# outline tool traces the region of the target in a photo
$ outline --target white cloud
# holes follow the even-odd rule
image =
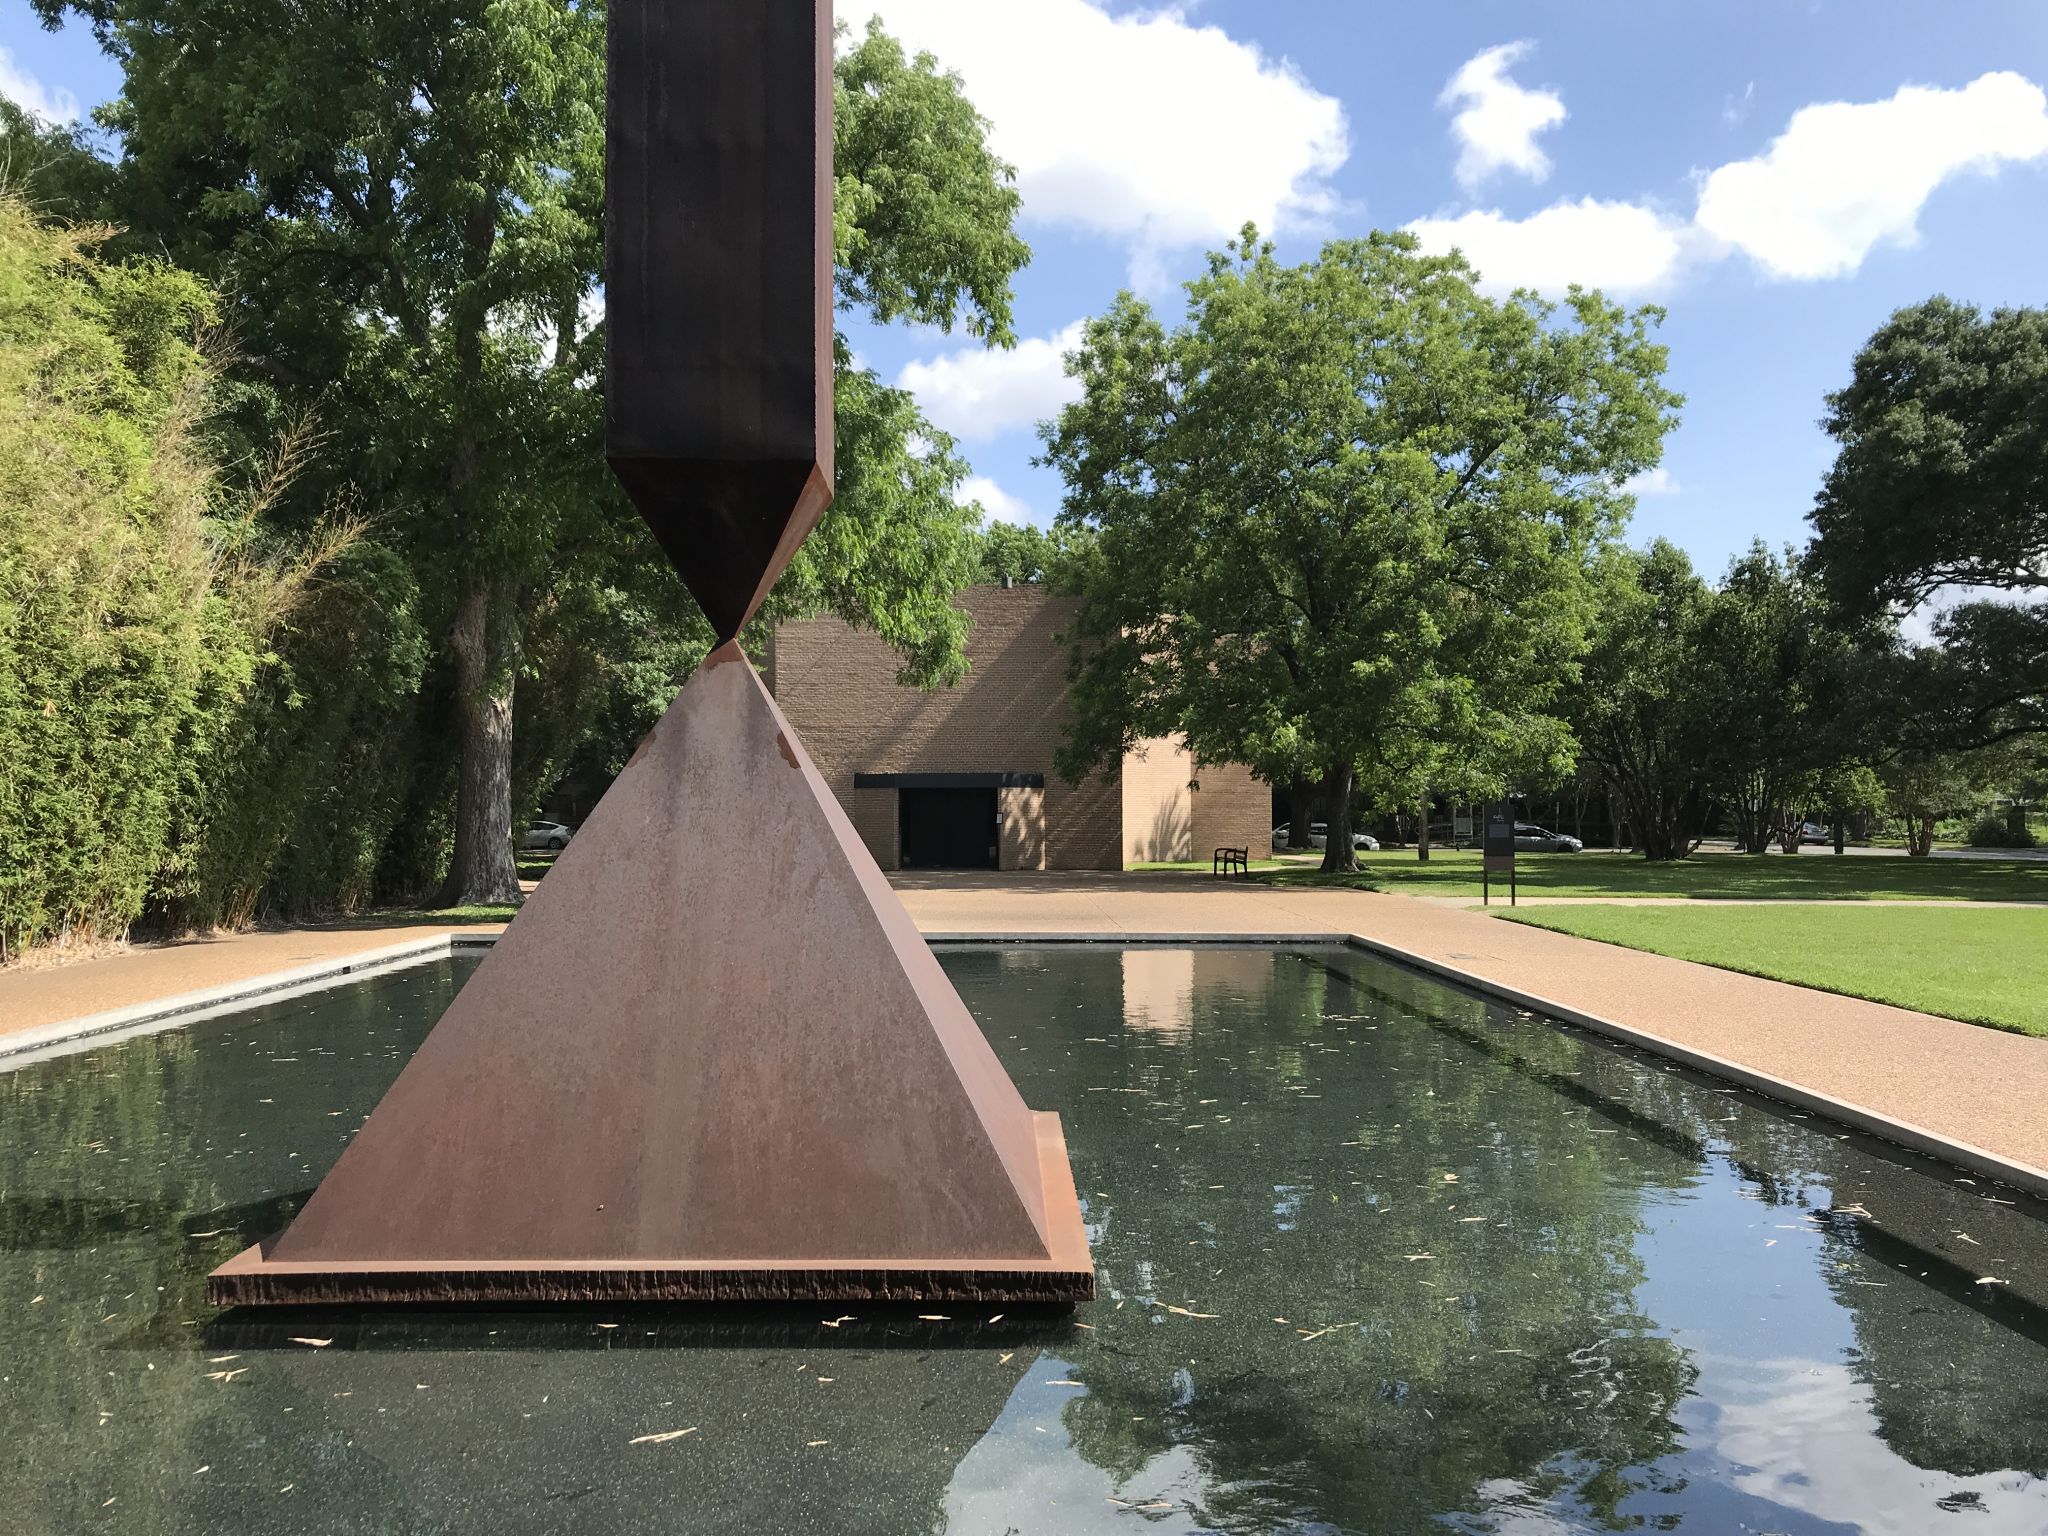
[[[1539,183],[1548,177],[1552,163],[1536,142],[1536,136],[1564,122],[1568,113],[1556,91],[1527,89],[1509,77],[1507,70],[1531,51],[1534,43],[1524,40],[1489,48],[1470,59],[1451,77],[1439,99],[1440,106],[1458,108],[1452,123],[1452,134],[1463,148],[1455,171],[1459,182],[1472,189],[1498,170],[1513,170]]]
[[[1668,288],[1687,267],[1746,252],[1773,278],[1814,279],[1849,276],[1881,242],[1909,246],[1917,237],[1917,215],[1939,184],[1955,175],[2048,157],[2048,92],[2017,74],[2001,71],[1954,90],[1906,86],[1886,101],[1803,107],[1761,157],[1723,165],[1700,178],[1697,212],[1689,222],[1642,203],[1584,198],[1559,202],[1523,219],[1486,209],[1416,220],[1408,226],[1431,252],[1462,248],[1492,293],[1528,286],[1555,295],[1574,282],[1626,296],[1646,296]]]
[[[2048,155],[2048,94],[2015,72],[1987,73],[1957,91],[1907,85],[1887,100],[1869,103],[1824,103],[1801,108],[1762,156],[1716,168],[1701,183],[1697,223],[1706,234],[1752,256],[1771,277],[1813,279],[1851,275],[1877,244],[1911,245],[1917,237],[1917,214],[1938,186],[1954,175]]]
[[[905,366],[895,382],[897,387],[911,391],[934,424],[964,441],[987,440],[1057,415],[1062,407],[1079,396],[1080,384],[1064,374],[1064,354],[1079,345],[1083,323],[1078,321],[1050,337],[1026,339],[1008,351],[972,346]]]
[[[1676,495],[1681,489],[1679,482],[1667,467],[1661,465],[1634,475],[1618,487],[1622,493],[1638,497],[1660,497]]]
[[[1662,288],[1674,278],[1687,254],[1688,234],[1686,225],[1644,205],[1584,198],[1576,202],[1560,202],[1521,220],[1490,210],[1416,220],[1407,226],[1431,253],[1459,248],[1481,275],[1481,289],[1498,295],[1522,286],[1557,295],[1573,282],[1619,295],[1640,295]]]
[[[1339,206],[1328,179],[1349,157],[1348,129],[1341,102],[1312,88],[1295,68],[1212,26],[1195,25],[1180,5],[1113,17],[1086,0],[1041,0],[1025,9],[971,0],[873,0],[841,9],[858,31],[872,10],[911,51],[928,50],[963,79],[968,96],[991,123],[995,149],[1017,167],[1027,221],[1074,226],[1129,244],[1135,270],[1150,270],[1163,250],[1222,241],[1251,219],[1268,231],[1321,226]]]
[[[1018,525],[1026,525],[1035,523],[1032,508],[1023,499],[1008,492],[992,478],[976,474],[965,479],[955,491],[954,500],[959,504],[977,503],[991,519]]]
[[[31,114],[47,122],[67,124],[78,120],[81,110],[79,100],[71,91],[60,88],[52,90],[17,65],[8,49],[0,46],[0,94]]]
[[[1755,83],[1752,79],[1739,96],[1731,94],[1725,99],[1722,115],[1724,124],[1732,128],[1738,126],[1748,118],[1753,104],[1755,93]]]

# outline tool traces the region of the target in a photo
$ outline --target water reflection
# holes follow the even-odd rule
[[[12,1531],[739,1531],[895,1532],[1296,1531],[1826,1530],[2035,1532],[2048,1527],[2048,1230],[2011,1199],[1674,1071],[1345,951],[990,949],[947,951],[944,961],[1031,1103],[1061,1109],[1100,1268],[1103,1300],[1067,1319],[959,1308],[849,1316],[796,1309],[211,1313],[199,1298],[209,1268],[290,1217],[452,995],[466,966],[433,968],[0,1076],[0,1492]]]

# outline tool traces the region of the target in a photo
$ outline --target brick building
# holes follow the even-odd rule
[[[1139,862],[1209,857],[1217,846],[1264,848],[1271,838],[1271,792],[1241,767],[1196,767],[1182,742],[1154,740],[1129,753],[1117,769],[1070,786],[1054,772],[1053,759],[1069,715],[1065,651],[1056,638],[1075,612],[1075,601],[1030,586],[969,588],[957,601],[973,618],[968,673],[956,687],[926,692],[898,684],[899,659],[879,637],[828,617],[781,625],[772,636],[764,670],[770,689],[882,868],[1118,869]]]

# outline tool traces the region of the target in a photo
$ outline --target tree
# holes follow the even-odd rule
[[[979,535],[977,580],[987,583],[1045,584],[1061,553],[1056,537],[1046,530],[1034,526],[992,521],[984,526]]]
[[[1906,825],[1908,855],[1915,858],[1931,856],[1938,821],[1970,810],[1985,788],[1985,762],[1974,754],[1937,752],[1909,749],[1894,754],[1877,768],[1891,813]]]
[[[1598,611],[1570,714],[1586,760],[1597,767],[1643,855],[1652,860],[1683,859],[1697,847],[1710,805],[1710,789],[1718,762],[1719,720],[1702,688],[1703,640],[1712,594],[1681,550],[1660,539],[1646,551],[1617,551],[1600,571]]]
[[[138,240],[170,250],[228,294],[250,413],[316,409],[333,445],[323,477],[355,486],[420,575],[425,603],[440,617],[460,762],[445,902],[517,900],[511,841],[514,700],[526,622],[561,584],[602,580],[604,561],[656,559],[599,463],[597,410],[604,335],[598,293],[602,210],[603,6],[582,1],[374,3],[310,17],[280,0],[225,10],[200,0],[34,0],[49,25],[75,8],[125,70],[123,97],[105,114],[123,146],[118,201]],[[840,299],[878,317],[966,328],[997,345],[1011,340],[1009,280],[1028,253],[1013,231],[1018,195],[956,79],[874,31],[838,57],[837,230]],[[968,567],[971,518],[951,505],[964,468],[903,395],[852,368],[841,348],[840,502],[786,582],[790,590],[883,631],[921,676],[957,669],[965,627],[948,600]]]
[[[1759,542],[1731,564],[1728,574],[1701,612],[1700,656],[1690,684],[1717,723],[1714,756],[1718,769],[1712,788],[1733,817],[1740,847],[1761,855],[1775,838],[1787,853],[1797,853],[1802,824],[1841,801],[1845,775],[1875,742],[1868,739],[1871,721],[1860,686],[1868,661],[1891,652],[1890,624],[1876,619],[1855,621],[1835,612],[1795,558],[1776,556]]]
[[[0,95],[0,185],[22,197],[31,211],[40,218],[78,223],[97,222],[107,216],[114,178],[113,169],[97,151],[98,135],[90,127],[45,123],[10,99]]]
[[[1541,711],[1571,676],[1587,614],[1586,566],[1627,509],[1617,485],[1657,461],[1678,400],[1661,385],[1666,350],[1649,339],[1658,311],[1625,312],[1576,289],[1561,309],[1525,293],[1503,303],[1482,297],[1463,258],[1425,256],[1405,233],[1332,243],[1307,265],[1284,267],[1249,228],[1189,286],[1187,321],[1171,331],[1129,293],[1089,325],[1068,367],[1084,391],[1044,432],[1047,459],[1067,481],[1060,526],[1096,535],[1076,577],[1086,599],[1073,662],[1077,719],[1060,757],[1062,772],[1078,776],[1146,736],[1182,732],[1198,760],[1240,762],[1275,783],[1305,771],[1317,780],[1329,826],[1324,869],[1352,869],[1351,801],[1360,763],[1433,726],[1436,705]]]
[[[2048,418],[2048,310],[2015,308],[1990,313],[1939,297],[1895,313],[1858,353],[1849,386],[1829,397],[1825,426],[1840,448],[1813,510],[1813,559],[1836,600],[1857,611],[1907,611],[1944,593],[1992,589],[2026,600],[2048,593]],[[1937,707],[1920,732],[1930,745],[1975,746],[2048,730],[2048,606],[1970,602],[1935,626],[1942,653],[1923,656],[1922,692]]]
[[[45,938],[117,937],[178,871],[210,809],[206,776],[218,772],[245,699],[267,670],[269,645],[322,565],[345,553],[353,533],[344,525],[305,547],[270,547],[255,529],[261,499],[287,477],[294,454],[282,451],[251,497],[229,484],[200,429],[219,379],[205,347],[214,304],[203,283],[159,260],[107,261],[100,250],[108,231],[42,223],[17,196],[0,192],[0,818],[11,852],[0,868],[0,960]]]

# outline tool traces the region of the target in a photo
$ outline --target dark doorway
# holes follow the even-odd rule
[[[904,869],[996,869],[998,865],[997,789],[991,788],[907,788],[899,790],[900,855]]]

